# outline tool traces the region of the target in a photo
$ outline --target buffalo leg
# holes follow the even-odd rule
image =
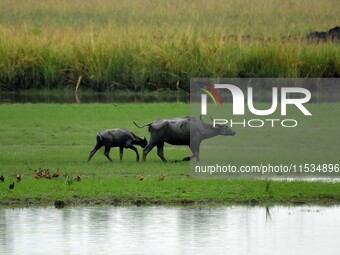
[[[193,149],[192,147],[190,148],[192,153],[192,156],[188,157],[186,157],[181,161],[189,161],[194,158],[196,157],[196,161],[199,161],[199,145],[197,146],[193,146]]]
[[[195,156],[195,154],[190,157],[190,159],[192,159],[196,157],[196,160],[198,163],[199,159],[199,155],[198,152]]]
[[[190,161],[191,157],[189,156],[190,157],[186,157],[181,160],[183,161]]]
[[[90,161],[93,156],[98,150],[99,149],[105,144],[102,143],[97,141],[97,143],[93,149],[92,149],[88,158],[88,161]]]
[[[110,147],[109,146],[105,146],[104,156],[105,155],[111,162],[112,160],[110,156],[109,157]]]
[[[135,151],[136,155],[136,161],[139,161],[140,156],[139,155],[137,148],[134,146],[132,145],[127,148],[129,148],[134,151]]]
[[[157,145],[153,144],[150,142],[143,150],[143,161],[147,160],[146,159],[147,154]]]
[[[161,158],[163,162],[167,162],[167,161],[164,156],[164,143],[160,143],[162,144],[158,144],[157,147],[157,155]]]
[[[197,148],[191,152],[193,152],[193,154],[190,158],[190,160],[196,157],[196,160],[198,163],[199,159],[199,148]]]
[[[194,158],[196,157],[196,160],[199,161],[199,155],[197,154],[193,154],[192,156],[186,157],[181,160],[184,161],[189,161]]]
[[[123,156],[123,147],[120,147],[120,160],[122,160]]]

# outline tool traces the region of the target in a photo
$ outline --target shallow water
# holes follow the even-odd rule
[[[89,91],[85,91],[82,93],[74,93],[73,90],[68,89],[64,90],[18,91],[14,92],[0,91],[0,104],[5,103],[142,103],[165,102],[173,102],[171,103],[181,102],[190,103],[190,94],[186,92],[182,91],[163,90],[148,92],[131,92],[119,90],[115,91],[109,91],[100,93]],[[325,79],[323,82],[328,85],[315,88],[311,87],[310,89],[313,95],[309,103],[323,103],[340,102],[340,86],[338,86],[338,79]],[[272,102],[272,88],[263,87],[261,88],[257,88],[254,94],[254,102]],[[231,94],[227,101],[232,101]]]
[[[162,92],[128,93],[121,92],[115,93],[116,92],[99,93],[91,92],[75,94],[75,93],[69,91],[64,93],[55,91],[48,92],[14,92],[8,93],[0,91],[0,104],[3,103],[72,103],[70,104],[77,103],[142,103],[165,102],[189,102],[189,98],[188,93],[172,92]]]
[[[256,207],[231,206],[231,207],[199,207],[192,208],[172,207],[68,207],[59,210],[52,207],[42,208],[0,208],[0,254],[209,254],[323,254],[339,254],[340,244],[339,240],[340,230],[340,207],[322,207],[314,206],[292,207],[283,207],[279,206],[270,208]]]

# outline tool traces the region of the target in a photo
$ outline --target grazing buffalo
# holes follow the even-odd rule
[[[317,42],[330,40],[333,41],[339,41],[340,39],[340,27],[338,26],[335,27],[330,29],[326,32],[321,32],[315,31],[308,34],[307,37],[308,40],[312,40]]]
[[[122,160],[123,154],[123,149],[126,148],[132,149],[136,153],[137,159],[136,157],[137,162],[139,160],[139,156],[137,148],[133,145],[138,145],[143,148],[147,145],[147,141],[145,137],[143,139],[137,136],[127,129],[119,128],[114,129],[106,130],[98,132],[96,137],[97,143],[91,151],[87,161],[89,161],[97,151],[99,149],[105,145],[105,149],[104,154],[111,162],[112,160],[109,154],[111,147],[120,147],[120,160]]]
[[[216,125],[208,124],[202,121],[192,117],[178,117],[180,118],[164,119],[159,119],[143,126],[139,126],[134,122],[135,125],[140,128],[147,126],[151,136],[149,144],[143,149],[143,161],[145,160],[148,153],[157,145],[157,154],[165,163],[166,161],[163,150],[165,142],[174,145],[185,145],[190,147],[193,156],[184,158],[183,161],[187,161],[195,158],[199,162],[199,148],[202,141],[203,140],[219,135],[230,136],[235,135],[235,132],[226,125]]]
[[[332,40],[340,40],[340,27],[338,26],[337,26],[333,28],[328,31],[329,36],[331,39]]]

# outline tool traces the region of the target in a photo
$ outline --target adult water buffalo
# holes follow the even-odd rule
[[[327,40],[335,41],[339,41],[340,39],[340,27],[338,26],[335,27],[330,29],[326,32],[327,31],[318,32],[320,31],[315,31],[308,34],[307,37],[308,40],[312,40],[317,42],[324,41],[329,41]]]
[[[109,154],[111,147],[120,147],[120,160],[122,160],[123,154],[123,149],[126,148],[132,149],[136,154],[136,160],[139,161],[139,156],[137,148],[133,145],[138,145],[143,148],[147,145],[147,141],[145,137],[143,139],[132,133],[130,130],[122,128],[118,128],[114,129],[111,129],[98,132],[96,137],[97,143],[91,151],[87,161],[89,161],[97,151],[99,149],[105,145],[105,149],[104,154],[111,162],[112,160]]]
[[[216,125],[208,124],[202,121],[192,117],[178,117],[180,118],[164,119],[159,119],[142,126],[137,125],[134,121],[135,125],[140,128],[147,126],[151,135],[149,144],[143,149],[143,161],[145,161],[147,154],[157,145],[157,154],[165,163],[166,161],[164,154],[164,142],[174,145],[185,145],[190,147],[192,154],[192,156],[184,158],[183,161],[187,161],[195,158],[199,162],[199,149],[201,141],[218,135],[231,136],[235,135],[235,132],[226,125]]]

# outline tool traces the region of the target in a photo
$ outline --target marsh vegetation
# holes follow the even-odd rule
[[[110,154],[114,162],[109,162],[100,149],[90,162],[86,160],[96,140],[97,131],[108,128],[125,127],[142,137],[150,138],[147,129],[139,129],[131,121],[142,123],[156,119],[160,116],[173,117],[189,114],[189,106],[183,103],[152,103],[144,104],[0,104],[0,111],[0,176],[4,175],[5,181],[0,183],[0,205],[52,204],[57,200],[63,201],[67,204],[86,204],[90,203],[111,204],[188,204],[211,203],[215,204],[238,203],[254,204],[291,203],[340,203],[340,182],[269,181],[264,179],[192,178],[190,171],[190,162],[173,163],[174,161],[190,155],[189,147],[166,145],[165,153],[169,163],[162,163],[155,150],[150,153],[146,162],[136,162],[136,154],[130,150],[125,151],[123,160],[119,161],[119,149],[112,148]],[[296,131],[268,127],[254,130],[235,128],[237,135],[231,139],[224,137],[226,154],[230,163],[235,165],[264,163],[269,162],[277,165],[294,162],[332,163],[337,158],[339,147],[336,142],[339,110],[338,103],[326,108],[325,104],[313,104],[309,107],[318,121],[312,126],[308,120],[302,121]],[[34,169],[50,169],[50,174],[59,173],[58,178],[35,178]],[[205,141],[202,145],[201,159],[207,156],[203,149],[210,149]],[[327,127],[327,116],[334,116],[331,127]],[[9,185],[15,181],[14,190],[9,190]],[[316,136],[316,130],[326,130]],[[21,181],[17,182],[16,176],[20,173]],[[296,146],[290,146],[293,140]],[[327,110],[328,115],[321,114]]]
[[[92,1],[68,1],[64,0],[30,1],[19,0],[14,4],[9,0],[5,0],[0,2],[0,90],[47,89],[58,88],[87,88],[97,91],[120,89],[125,90],[155,90],[164,89],[189,91],[189,77],[339,77],[340,61],[340,42],[313,43],[305,40],[308,33],[317,30],[326,30],[340,24],[338,1],[333,0],[319,1],[314,0],[306,2],[301,0],[288,1],[270,0],[253,1],[249,0],[213,1],[158,1],[152,0],[136,1],[128,0],[123,2],[106,0]]]

